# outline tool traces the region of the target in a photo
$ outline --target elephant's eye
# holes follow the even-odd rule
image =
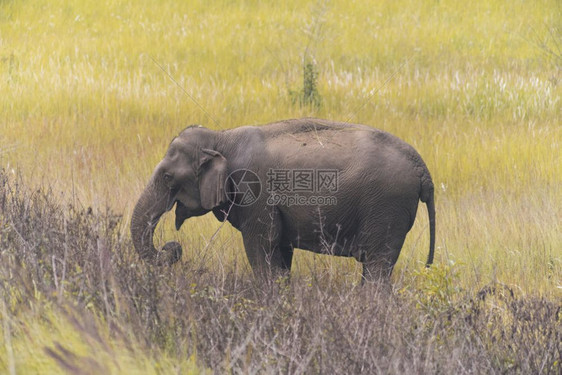
[[[172,175],[168,173],[164,173],[163,178],[166,183],[171,183],[173,178],[172,179]]]

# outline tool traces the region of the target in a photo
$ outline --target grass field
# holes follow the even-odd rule
[[[337,306],[332,316],[354,317],[363,298],[380,297],[357,287],[360,271],[354,261],[297,252],[291,295],[263,296],[251,281],[239,233],[226,225],[213,237],[220,225],[213,217],[193,218],[177,233],[169,216],[159,225],[157,241],[176,239],[188,249],[181,266],[160,277],[151,268],[138,265],[130,244],[127,223],[136,200],[171,139],[188,125],[198,123],[216,130],[306,116],[363,123],[388,131],[414,145],[428,165],[436,185],[437,223],[436,268],[423,271],[429,240],[425,206],[420,208],[393,275],[394,297],[379,296],[392,307],[400,306],[396,319],[420,315],[402,328],[384,309],[366,308],[404,335],[370,330],[363,357],[356,353],[358,366],[383,358],[375,372],[470,372],[463,357],[484,361],[472,371],[560,372],[561,316],[548,317],[562,298],[562,6],[558,0],[520,1],[483,0],[399,1],[140,1],[128,4],[110,1],[0,1],[0,157],[1,181],[0,243],[2,276],[0,372],[57,372],[61,367],[68,371],[161,373],[212,370],[232,371],[339,372],[329,360],[333,346],[313,333],[326,331],[329,339],[353,342],[351,332],[369,320],[352,321],[350,330],[308,322],[322,312],[306,299]],[[463,325],[468,302],[492,284],[516,294],[508,308],[478,313],[473,326]],[[485,341],[508,340],[498,336],[523,311],[548,324],[534,336],[519,326],[512,346],[531,355],[526,363]],[[303,70],[306,63],[314,65],[320,105],[302,105],[296,98],[303,88]],[[159,279],[150,290],[122,287],[136,277],[151,285],[151,276]],[[107,279],[98,279],[104,251],[112,263]],[[369,352],[377,335],[388,339],[392,346]],[[458,339],[476,326],[481,343]],[[431,345],[427,351],[407,351],[410,344]],[[437,341],[419,326],[444,334]],[[537,342],[537,358],[523,343]],[[399,357],[411,360],[408,367],[396,366]],[[478,319],[496,323],[488,332]],[[263,328],[252,329],[251,318],[264,323]],[[334,318],[325,322],[338,325],[346,322]],[[267,312],[279,308],[282,319]],[[143,310],[138,301],[155,304]],[[59,346],[67,336],[74,344]],[[76,222],[76,232],[69,231],[69,222]],[[42,217],[51,218],[52,223],[39,224]],[[435,316],[442,326],[428,324]],[[221,310],[207,319],[204,312]],[[279,358],[299,358],[287,364]],[[395,337],[414,337],[406,343]],[[450,326],[441,320],[448,313]]]

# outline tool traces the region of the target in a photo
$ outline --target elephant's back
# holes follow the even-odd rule
[[[370,149],[381,149],[390,148],[409,155],[416,152],[409,144],[390,133],[367,125],[343,122],[314,118],[302,118],[285,120],[256,127],[263,136],[264,140],[269,144],[282,144],[291,145],[298,142],[302,146],[317,146],[319,152],[325,151],[330,152],[340,152],[348,148],[361,152],[363,148]]]
[[[322,133],[334,131],[351,130],[376,130],[374,128],[364,125],[341,122],[315,118],[302,118],[298,119],[288,119],[259,126],[259,127],[267,137],[282,137],[290,135],[295,135],[311,133]]]
[[[348,181],[350,190],[359,185],[383,186],[388,185],[390,191],[404,193],[404,189],[414,195],[419,194],[420,180],[431,179],[428,169],[418,152],[408,143],[390,133],[366,125],[345,123],[313,118],[286,120],[257,127],[262,135],[264,143],[264,158],[276,168],[295,169],[336,169],[342,178],[342,183]]]

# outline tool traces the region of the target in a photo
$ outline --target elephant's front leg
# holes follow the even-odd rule
[[[260,278],[265,277],[271,279],[285,274],[290,271],[290,263],[283,252],[286,247],[280,245],[282,234],[282,224],[279,212],[274,206],[267,210],[267,214],[260,215],[245,226],[242,231],[244,245],[249,262],[256,277]]]

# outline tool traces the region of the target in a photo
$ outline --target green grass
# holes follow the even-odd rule
[[[40,374],[56,374],[63,370],[69,373],[92,374],[157,374],[170,373],[193,374],[205,373],[205,369],[196,365],[195,357],[179,360],[156,350],[150,351],[146,345],[141,345],[132,334],[116,326],[115,322],[109,323],[89,312],[77,309],[61,310],[51,306],[47,301],[39,299],[32,311],[21,312],[15,317],[8,315],[6,307],[2,306],[3,337],[0,355],[1,369],[3,373]]]
[[[361,1],[205,2],[141,1],[127,4],[109,1],[29,1],[0,1],[0,166],[15,176],[21,174],[28,185],[50,187],[58,200],[104,210],[106,206],[125,217],[119,233],[127,237],[127,219],[154,166],[161,159],[171,138],[189,124],[198,123],[217,130],[307,115],[369,124],[397,135],[413,145],[427,162],[437,189],[437,239],[436,262],[458,268],[457,287],[475,291],[495,280],[523,293],[558,299],[562,294],[562,119],[560,45],[562,38],[562,9],[557,0],[526,1]],[[188,250],[184,260],[205,257],[220,270],[236,265],[248,272],[239,234],[227,225],[209,242],[220,225],[211,217],[190,220],[178,234],[167,217],[158,228],[159,240],[178,239]],[[322,274],[334,282],[358,281],[359,270],[355,262],[297,252],[295,274],[311,280]],[[401,254],[393,280],[407,280],[422,267],[428,248],[427,218],[423,205]],[[317,87],[322,106],[299,106],[290,94],[302,89],[304,52],[319,72]],[[193,97],[193,101],[160,69],[155,60]]]

